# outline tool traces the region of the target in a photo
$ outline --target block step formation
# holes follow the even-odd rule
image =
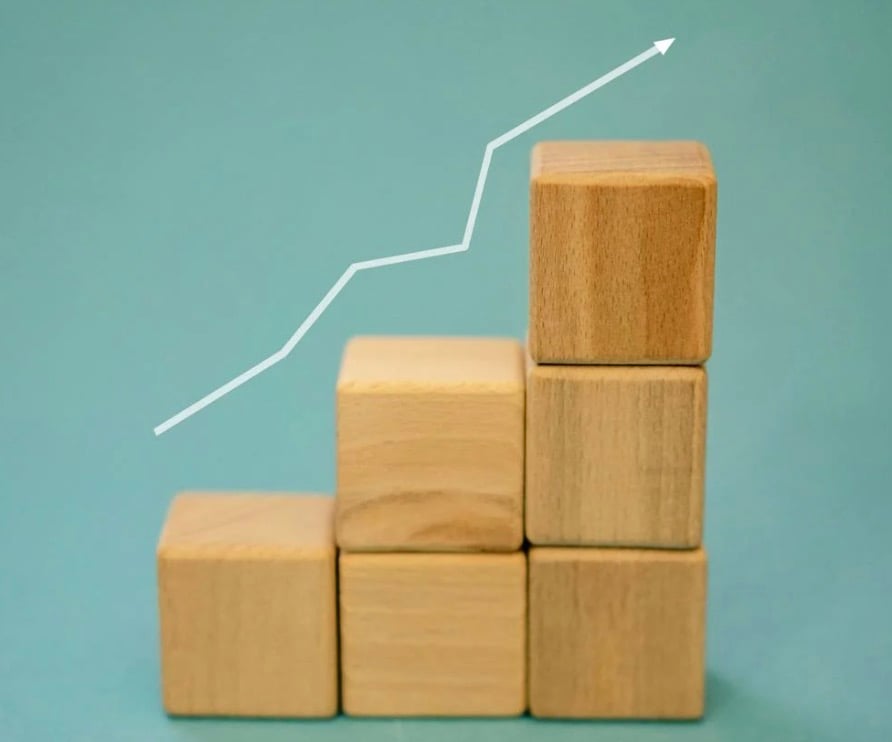
[[[530,315],[527,349],[514,340],[498,338],[359,337],[346,345],[337,385],[337,497],[274,493],[183,493],[172,502],[157,548],[163,704],[171,715],[324,718],[342,711],[355,716],[513,716],[528,710],[542,718],[693,718],[703,714],[706,563],[702,542],[707,360],[711,347],[716,184],[706,147],[692,142],[559,142],[536,145],[531,178]]]
[[[337,386],[337,481],[336,534],[340,552],[340,631],[342,704],[346,714],[362,716],[501,716],[522,714],[526,707],[527,563],[523,550],[523,514],[525,369],[523,347],[515,340],[478,338],[360,337],[347,344]]]
[[[711,352],[716,196],[716,182],[707,148],[695,142],[547,142],[534,147],[531,168],[530,312],[526,444],[526,534],[529,541],[529,702],[532,715],[547,718],[696,718],[704,713],[706,558],[702,545],[707,377],[703,365]]]

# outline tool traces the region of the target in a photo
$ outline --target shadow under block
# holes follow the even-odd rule
[[[711,353],[717,185],[707,148],[696,142],[579,141],[538,143],[532,153],[530,227],[530,353],[537,362],[567,364],[701,364]]]
[[[337,713],[338,697],[335,552],[333,537],[333,498],[315,495],[182,494],[173,501],[157,549],[163,697],[167,712],[178,715],[274,717],[326,717]]]
[[[526,536],[532,543],[547,545],[581,545],[692,548],[701,543],[704,485],[707,376],[703,367],[678,367],[552,366],[532,364],[528,369],[526,449]]]
[[[340,553],[340,596],[342,693],[344,713],[361,716],[509,716],[524,713],[526,702],[526,555],[520,552],[506,554]]]
[[[478,338],[364,337],[351,340],[346,347],[337,388],[337,505],[336,530],[338,545],[346,550],[411,551],[513,551],[522,544],[525,373],[523,348],[515,340]]]
[[[699,718],[704,712],[705,630],[707,563],[704,550],[682,551],[533,547],[529,555],[530,706],[533,716],[557,718]]]

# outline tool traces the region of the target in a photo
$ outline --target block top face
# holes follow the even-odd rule
[[[509,338],[365,336],[352,339],[345,348],[338,384],[338,391],[397,391],[404,393],[415,391],[508,392],[522,392],[524,387],[524,354],[519,342]]]
[[[600,182],[616,185],[624,178],[636,185],[648,182],[660,182],[686,180],[703,184],[715,181],[711,159],[706,145],[693,141],[558,141],[537,143],[532,152],[531,173],[533,181],[539,183],[596,184]]]
[[[535,380],[560,381],[574,381],[583,385],[610,382],[626,385],[642,384],[647,385],[671,382],[700,384],[706,382],[706,367],[696,366],[646,365],[598,366],[596,374],[592,372],[593,367],[588,365],[560,365],[531,363],[527,368],[528,378]]]
[[[179,494],[172,503],[158,545],[159,556],[187,557],[192,556],[230,556],[234,558],[295,556],[334,553],[334,498],[325,495],[187,492]]]
[[[579,564],[644,566],[649,565],[705,565],[707,561],[706,550],[702,547],[694,549],[648,549],[626,548],[584,548],[537,546],[529,549],[529,559],[531,564],[558,564],[562,563]]]

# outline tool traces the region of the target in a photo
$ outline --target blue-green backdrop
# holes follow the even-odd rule
[[[889,740],[892,674],[890,339],[892,272],[890,59],[886,43],[892,12],[884,2],[691,2],[157,2],[3,2],[0,8],[0,738],[6,740],[461,740],[497,738],[575,740]],[[153,550],[169,497],[181,488],[333,489],[333,386],[344,339],[355,333],[524,334],[526,325],[528,152],[542,138],[699,138],[711,147],[720,182],[714,353],[711,363],[706,541],[711,551],[707,718],[700,724],[364,721],[300,722],[170,721],[160,709]],[[679,37],[672,49],[496,152],[470,253],[359,274],[287,360],[158,440],[152,426],[277,349],[351,261],[459,242],[484,144],[505,130],[667,36]]]

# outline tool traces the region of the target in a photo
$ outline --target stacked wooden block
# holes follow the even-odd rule
[[[522,713],[526,706],[527,578],[523,539],[524,419],[524,360],[521,346],[513,340],[444,338],[357,338],[346,349],[338,385],[337,540],[340,550],[340,595],[342,698],[345,713],[368,716],[470,715],[509,715]]]
[[[701,547],[704,483],[706,372],[702,366],[711,350],[716,184],[707,150],[693,142],[560,142],[539,144],[532,153],[529,365],[527,394],[526,531],[529,542],[530,709],[536,717],[692,718],[703,714],[706,557]]]
[[[313,717],[332,716],[338,711],[336,588],[336,561],[332,529],[333,502],[331,497],[244,493],[233,494],[183,493],[173,501],[157,548],[163,702],[170,714],[204,716]]]
[[[534,150],[531,189],[531,292],[528,354],[514,339],[357,337],[346,346],[337,388],[337,498],[275,494],[183,494],[172,505],[157,551],[164,703],[172,714],[302,717],[334,715],[338,709],[359,716],[499,716],[582,717],[693,718],[703,713],[706,558],[701,548],[706,400],[705,361],[710,353],[716,188],[708,153],[697,143],[543,143]]]

